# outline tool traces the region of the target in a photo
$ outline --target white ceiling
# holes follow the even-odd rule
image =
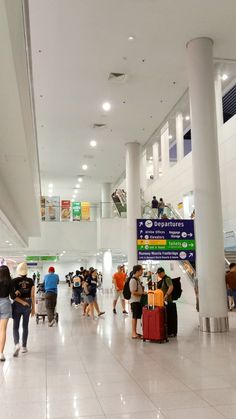
[[[101,181],[114,182],[125,169],[125,143],[129,141],[139,141],[143,145],[187,88],[185,45],[190,39],[200,36],[208,36],[214,39],[214,56],[224,58],[236,58],[235,45],[236,40],[235,21],[236,4],[234,0],[224,2],[217,0],[198,1],[194,0],[165,1],[151,0],[47,0],[41,1],[29,0],[32,49],[34,87],[41,173],[42,179],[42,192],[47,195],[47,184],[51,182],[55,185],[54,194],[58,194],[65,198],[71,198],[73,188],[78,174],[82,173],[81,167],[83,163],[87,163],[89,167],[86,173],[90,178],[89,183],[84,182],[85,194],[83,199],[98,200]],[[125,72],[128,76],[126,83],[113,83],[107,79],[110,72]],[[105,115],[100,105],[108,99],[112,105],[111,111]],[[106,123],[108,128],[100,131],[92,128],[93,123]],[[99,142],[96,150],[89,148],[89,141],[94,138]],[[132,42],[128,40],[129,35],[136,37]]]

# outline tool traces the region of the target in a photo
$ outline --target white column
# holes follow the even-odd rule
[[[152,147],[153,153],[153,172],[154,178],[156,181],[159,177],[159,146],[158,142],[155,142]]]
[[[145,191],[147,186],[147,156],[146,149],[142,151],[140,159],[140,182],[142,190]]]
[[[140,187],[140,166],[139,162],[140,156],[140,147],[139,143],[126,143],[126,176],[127,198],[127,230],[128,252],[128,267],[129,273],[135,264],[137,264],[137,240],[136,223],[136,219],[141,217],[141,210]]]
[[[223,112],[222,93],[222,82],[220,74],[217,74],[216,78],[215,79],[215,87],[216,105],[216,112],[217,122],[218,130],[223,124]]]
[[[226,300],[223,235],[222,212],[217,132],[215,99],[213,59],[213,40],[206,38],[200,38],[190,41],[187,45],[188,73],[189,81],[192,137],[195,209],[196,209],[195,229],[197,252],[197,275],[199,283],[200,317],[200,330],[210,332],[222,332],[228,330],[228,318]]]
[[[103,183],[101,189],[101,214],[102,218],[111,218],[112,201],[111,194],[111,183]]]
[[[183,122],[183,116],[180,112],[176,117],[176,137],[177,155],[177,162],[178,162],[183,159],[184,155],[184,147]]]
[[[112,262],[112,254],[110,250],[108,250],[103,253],[103,263],[102,267],[103,279],[103,287],[104,289],[108,289],[112,288],[112,277],[113,273]]]
[[[169,168],[169,128],[167,123],[163,130],[161,134],[161,154],[162,168],[162,172],[163,174],[167,172]]]

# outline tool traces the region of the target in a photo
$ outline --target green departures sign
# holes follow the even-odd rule
[[[52,262],[56,262],[60,259],[59,258],[58,256],[27,256],[26,259],[26,261],[30,262],[31,261],[35,261],[39,262],[41,261]]]

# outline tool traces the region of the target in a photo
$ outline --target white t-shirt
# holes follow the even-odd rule
[[[132,278],[131,279],[129,285],[131,293],[130,303],[131,302],[140,302],[141,296],[137,296],[132,294],[132,292],[138,292],[142,293],[143,291],[142,286],[139,279],[137,279],[134,277]]]

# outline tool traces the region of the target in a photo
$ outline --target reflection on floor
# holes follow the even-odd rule
[[[93,321],[82,316],[81,309],[76,310],[70,307],[70,289],[61,284],[58,308],[60,319],[58,326],[50,328],[45,324],[36,325],[35,319],[31,319],[29,345],[29,353],[20,355],[18,359],[12,357],[13,348],[12,337],[12,322],[8,329],[8,340],[6,350],[7,361],[0,365],[0,419],[51,419],[55,418],[118,419],[160,419],[164,418],[175,419],[207,419],[236,418],[236,313],[230,313],[231,331],[227,334],[210,336],[198,332],[198,315],[193,307],[178,303],[179,323],[179,337],[165,344],[159,344],[130,340],[130,317],[122,316],[120,307],[117,308],[118,315],[113,315],[110,295],[99,295],[100,307],[106,310],[106,316]]]

